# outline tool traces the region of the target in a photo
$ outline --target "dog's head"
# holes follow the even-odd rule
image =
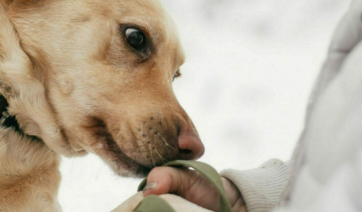
[[[154,0],[24,0],[0,0],[0,75],[1,93],[6,99],[9,105],[8,112],[15,117],[24,133],[41,138],[50,148],[59,153],[70,156],[92,152],[98,155],[118,173],[122,175],[144,175],[152,167],[174,159],[195,159],[203,154],[204,148],[190,119],[178,102],[173,92],[172,80],[179,75],[179,69],[185,59],[170,18],[166,15],[158,1]]]

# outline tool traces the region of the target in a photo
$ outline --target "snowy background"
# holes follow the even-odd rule
[[[349,4],[350,0],[181,0],[163,0],[164,5],[174,19],[188,59],[182,68],[182,77],[174,81],[174,88],[180,102],[195,123],[207,151],[200,160],[210,164],[220,171],[226,168],[249,169],[257,166],[271,158],[289,159],[302,128],[307,100],[313,84],[325,57],[333,31]],[[140,179],[132,179],[122,178],[114,174],[97,156],[91,155],[73,159],[63,158],[61,169],[63,178],[59,193],[59,200],[64,212],[99,212],[110,211],[136,192]]]

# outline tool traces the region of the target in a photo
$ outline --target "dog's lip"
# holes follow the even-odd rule
[[[153,167],[148,167],[140,163],[139,163],[127,155],[117,144],[110,133],[105,133],[107,134],[105,139],[101,139],[101,141],[104,145],[104,149],[108,152],[108,155],[112,157],[111,161],[116,164],[117,168],[117,170],[126,170],[131,172],[137,176],[141,176],[141,177],[145,176],[150,172]]]
[[[134,160],[130,157],[125,154],[120,147],[118,147],[118,146],[114,140],[110,141],[108,141],[114,143],[119,149],[113,152],[114,156],[115,159],[112,161],[117,165],[118,169],[126,170],[132,172],[132,174],[137,175],[135,176],[146,177],[153,167],[148,167]]]
[[[131,172],[130,176],[142,177],[146,176],[150,172],[153,167],[149,167],[144,165],[140,163],[128,156],[116,142],[113,137],[105,123],[101,119],[93,117],[93,125],[82,126],[96,141],[95,143],[102,142],[102,149],[98,152],[96,148],[92,151],[101,157],[107,157],[106,160],[112,163],[110,167],[116,168],[115,172],[119,173],[125,171]],[[102,150],[107,152],[102,154]],[[125,175],[124,173],[120,175]]]

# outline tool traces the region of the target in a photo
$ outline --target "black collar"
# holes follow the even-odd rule
[[[10,115],[7,110],[9,105],[8,104],[7,100],[3,97],[5,96],[0,95],[0,126],[4,128],[11,128],[16,131],[22,134],[23,134],[22,130],[21,130],[17,121],[15,117]]]

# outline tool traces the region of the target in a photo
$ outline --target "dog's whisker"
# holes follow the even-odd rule
[[[164,163],[168,161],[163,157],[162,156],[157,150],[156,148],[155,151],[160,158],[161,158],[163,163]]]
[[[176,149],[170,145],[168,143],[164,137],[159,133],[157,131],[157,135],[159,136],[166,146],[174,150],[175,152],[176,150]]]
[[[152,151],[152,145],[150,144],[147,146],[149,147],[149,151],[150,155],[153,165],[154,166],[156,166],[153,156]]]

